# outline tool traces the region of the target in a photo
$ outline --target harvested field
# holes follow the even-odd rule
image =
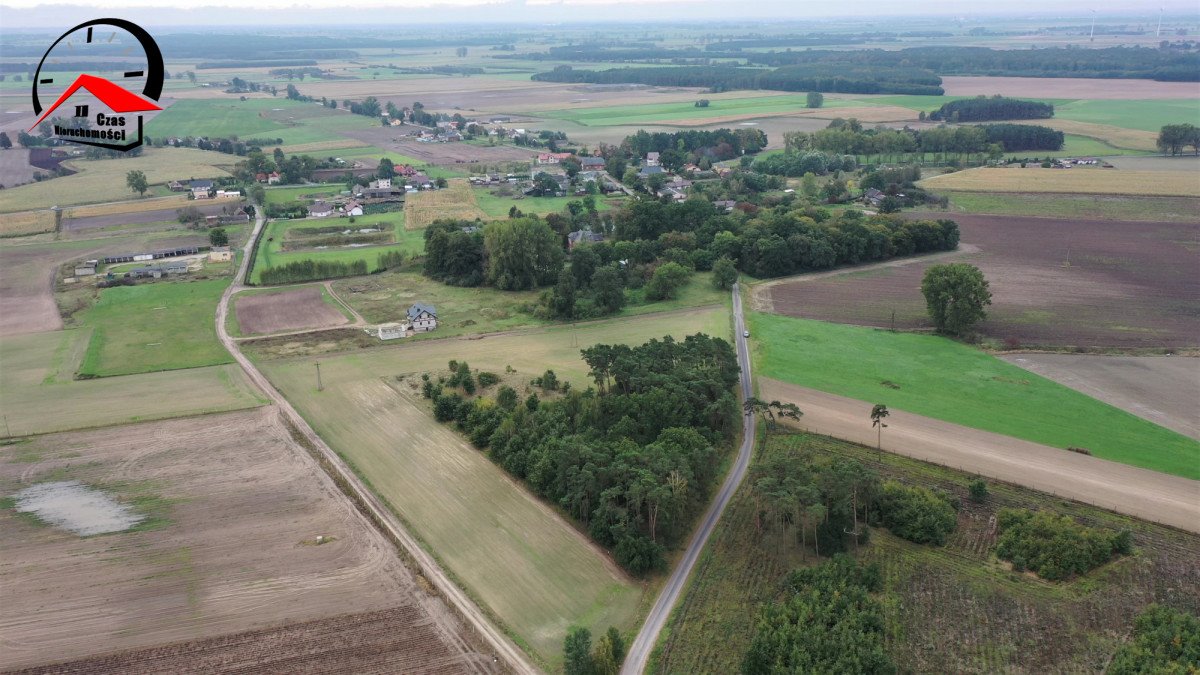
[[[435,220],[445,218],[486,221],[491,219],[477,205],[473,191],[468,181],[464,179],[451,179],[445,189],[426,191],[408,195],[405,204],[405,228],[409,230],[420,230],[426,228]]]
[[[200,207],[182,193],[163,197],[78,206],[65,209],[64,218],[85,218],[99,216],[107,216],[117,214],[128,214],[146,211],[165,211],[170,210],[173,214],[175,209],[182,208],[190,203]]]
[[[47,480],[77,480],[105,492],[148,518],[125,532],[85,538],[17,516],[9,507],[0,511],[0,531],[7,546],[0,576],[6,590],[0,617],[0,669],[106,655],[79,665],[103,671],[181,672],[171,658],[182,658],[199,670],[231,667],[231,657],[261,668],[260,658],[276,661],[274,670],[292,672],[314,658],[343,667],[356,662],[378,667],[377,650],[402,672],[490,672],[491,657],[476,653],[467,634],[439,599],[429,594],[405,566],[390,543],[373,529],[304,450],[295,444],[273,409],[38,437],[0,450],[0,487],[4,494]],[[149,647],[149,652],[111,655],[119,651]]]
[[[115,211],[107,214],[99,213],[95,215],[75,216],[76,209],[69,210],[63,219],[62,228],[63,232],[78,232],[122,225],[137,225],[155,223],[178,223],[177,210],[187,205],[186,201],[169,208],[137,210],[127,212]],[[205,215],[219,215],[227,208],[240,208],[244,202],[232,199],[196,204],[196,208]]]
[[[51,173],[29,164],[30,150],[20,147],[14,147],[0,153],[0,184],[8,188],[27,183],[33,181],[36,173]]]
[[[1186,348],[1196,346],[1200,335],[1200,275],[1195,274],[1200,236],[1200,225],[1194,223],[1159,223],[1049,219],[956,214],[963,241],[980,249],[959,259],[979,266],[989,280],[993,296],[988,319],[979,326],[983,335],[1020,344],[1125,348]],[[893,326],[902,329],[930,328],[919,282],[930,263],[914,257],[909,265],[846,271],[807,282],[803,276],[755,289],[756,296],[770,303],[757,305],[791,316],[879,327]]]
[[[1185,435],[1200,440],[1200,359],[1181,357],[1137,357],[1098,355],[1029,353],[1002,356],[1009,362]]]
[[[1097,139],[1116,148],[1130,149],[1144,151],[1157,151],[1156,143],[1157,133],[1141,130],[1124,128],[1110,125],[1093,123],[1062,119],[1035,120],[1036,125],[1044,126],[1062,131],[1068,134],[1075,134]]]
[[[921,186],[934,191],[959,191],[1048,193],[1200,197],[1200,184],[1194,172],[1108,169],[1100,168],[1048,169],[1031,166],[1023,169],[1015,167],[970,169],[932,177],[920,181]]]
[[[296,330],[332,327],[348,323],[347,317],[332,304],[332,299],[326,302],[324,287],[319,284],[282,292],[262,293],[242,293],[234,296],[234,307],[240,332],[245,335],[256,334],[261,335]]]
[[[783,448],[795,448],[821,456],[854,458],[887,479],[944,490],[961,501],[956,530],[942,547],[911,544],[879,528],[871,528],[870,542],[856,556],[881,566],[884,646],[901,673],[1052,673],[1100,672],[1129,631],[1134,617],[1151,601],[1196,613],[1200,608],[1200,577],[1193,562],[1200,553],[1200,537],[1125,517],[1008,484],[989,481],[989,499],[982,505],[969,500],[966,487],[972,475],[816,435],[771,435],[756,460]],[[795,528],[757,527],[758,507],[747,480],[736,493],[703,552],[686,592],[672,617],[655,654],[655,673],[736,673],[751,641],[760,607],[776,598],[787,573],[820,561],[811,548],[798,546]],[[1094,526],[1132,529],[1136,552],[1070,582],[1052,584],[1007,571],[993,556],[996,534],[992,525],[999,508],[1050,509]]]
[[[951,209],[957,212],[1064,219],[1144,221],[1195,223],[1200,212],[1200,198],[1172,197],[1140,197],[1113,195],[1084,195],[1005,193],[996,192],[984,193],[955,192],[951,199]],[[1113,157],[1114,162],[1158,159],[1149,157]]]
[[[1194,83],[1180,82],[1164,82],[1134,79],[1061,78],[956,76],[942,76],[945,96],[988,96],[999,95],[1026,98],[1119,99],[1197,99],[1197,90]]]
[[[48,232],[52,232],[55,228],[55,217],[54,212],[48,209],[28,211],[6,214],[0,219],[0,237],[20,236]]]

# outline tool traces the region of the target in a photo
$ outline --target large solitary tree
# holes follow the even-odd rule
[[[127,173],[126,180],[126,184],[132,191],[137,192],[141,197],[147,191],[149,186],[147,178],[144,172],[140,170],[132,170]]]
[[[1182,123],[1162,126],[1157,139],[1157,145],[1159,149],[1172,155],[1177,155],[1182,153],[1185,147],[1191,146],[1195,153],[1200,154],[1200,128],[1190,123]]]
[[[931,266],[925,273],[921,287],[930,317],[938,331],[954,335],[962,335],[970,331],[973,326],[986,317],[985,307],[991,304],[991,294],[988,283],[979,268],[966,263],[953,263]]]

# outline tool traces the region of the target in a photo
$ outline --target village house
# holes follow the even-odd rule
[[[407,318],[414,332],[423,332],[435,330],[437,326],[437,316],[435,308],[431,305],[427,305],[422,303],[414,303],[407,311]]]
[[[216,190],[216,198],[220,199],[227,198],[239,198],[242,196],[240,190]]]
[[[175,181],[170,181],[167,185],[168,189],[173,192],[185,192],[189,190],[189,186],[178,180],[173,180]]]
[[[367,187],[374,188],[386,188],[390,189],[392,186],[392,178],[379,178],[379,179],[371,181]]]
[[[882,201],[886,195],[877,189],[873,188],[868,188],[863,195],[863,202],[873,206],[878,206]]]
[[[719,210],[722,210],[727,213],[732,212],[736,206],[736,200],[717,200],[712,202],[713,206]]]
[[[571,250],[578,245],[585,243],[598,243],[604,241],[605,238],[603,234],[595,233],[588,230],[578,230],[568,233],[568,249]]]
[[[208,259],[211,262],[228,262],[232,260],[233,255],[230,246],[213,246],[209,252]]]
[[[331,216],[334,208],[323,200],[316,200],[308,209],[308,217],[313,218],[322,218]]]
[[[648,164],[639,169],[638,176],[644,178],[654,175],[663,175],[667,173],[662,167],[656,164],[652,165]]]
[[[669,198],[676,202],[681,202],[686,200],[686,193],[683,189],[675,187],[665,187],[656,193],[656,196],[663,198]]]
[[[645,162],[646,166],[660,166],[660,152],[648,152],[645,158]]]
[[[568,153],[539,153],[536,162],[540,165],[556,165],[567,159],[575,157],[572,153],[566,152]]]
[[[345,203],[342,208],[342,215],[354,217],[364,215],[363,206],[356,201],[350,200]]]
[[[209,199],[213,188],[213,181],[209,180],[191,180],[189,186],[192,196],[196,199]]]
[[[586,156],[581,158],[581,167],[585,170],[604,170],[606,163],[603,157],[591,156]]]

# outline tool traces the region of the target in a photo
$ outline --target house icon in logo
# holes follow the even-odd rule
[[[54,126],[54,134],[64,140],[118,150],[127,150],[142,145],[143,118],[140,113],[161,110],[159,105],[104,78],[87,74],[80,74],[76,79],[38,119],[31,128],[35,128],[81,89],[90,94],[112,114],[102,111],[90,116],[88,105],[76,105],[72,118],[88,118],[90,128],[81,128]],[[131,133],[127,125],[132,124],[136,116],[136,134]]]

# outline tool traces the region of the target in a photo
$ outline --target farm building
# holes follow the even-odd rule
[[[606,164],[603,157],[589,156],[581,157],[581,165],[583,169],[601,170],[605,168]]]
[[[407,310],[407,318],[414,332],[422,332],[434,330],[437,326],[437,316],[435,308],[431,305],[427,305],[423,303],[415,303]]]
[[[232,260],[232,252],[229,246],[213,246],[208,255],[208,260],[214,262],[227,262]]]
[[[568,234],[568,248],[573,249],[574,247],[583,243],[596,243],[604,241],[604,235],[592,232],[589,230],[577,230]]]
[[[173,262],[160,266],[150,266],[134,268],[125,273],[123,276],[136,279],[139,278],[152,278],[157,279],[166,276],[170,276],[186,274],[189,271],[187,263],[177,262]]]
[[[94,259],[92,260],[88,260],[82,263],[78,264],[74,267],[74,276],[87,276],[94,275],[99,261]]]
[[[119,254],[104,257],[102,260],[104,264],[111,264],[131,262],[136,262],[190,255],[194,255],[200,252],[197,246],[187,246],[170,249],[164,249],[150,252]]]
[[[316,200],[308,209],[308,216],[311,218],[320,218],[329,217],[333,212],[333,208],[329,204],[322,200]]]
[[[189,186],[192,196],[196,199],[209,199],[213,188],[213,181],[209,180],[191,180]]]
[[[379,338],[382,340],[387,340],[407,337],[411,331],[411,326],[407,323],[388,323],[379,325]]]

